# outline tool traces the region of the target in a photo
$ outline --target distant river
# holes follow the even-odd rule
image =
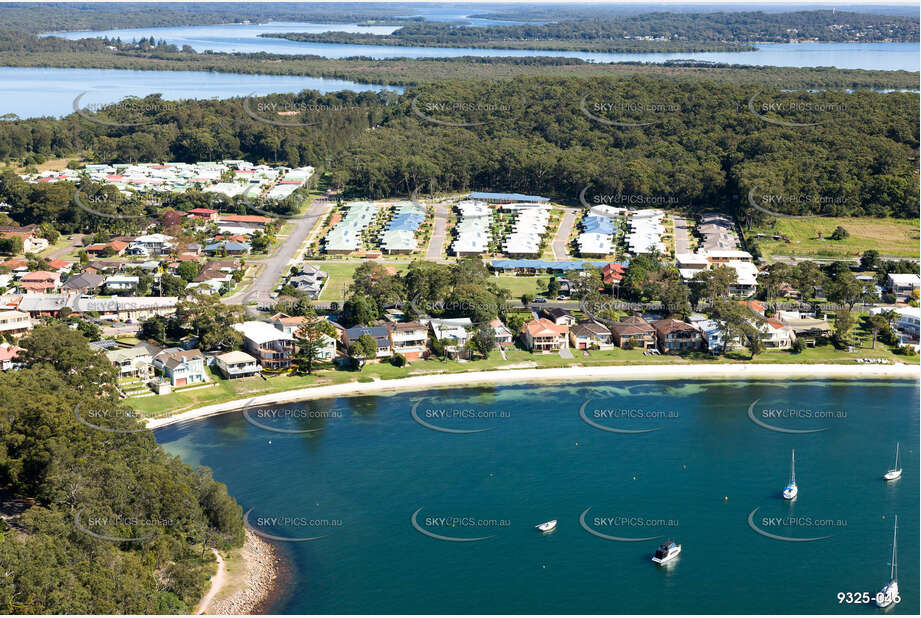
[[[361,84],[345,80],[295,76],[279,76],[180,71],[152,71],[0,67],[0,115],[15,114],[21,118],[48,116],[60,117],[74,112],[74,99],[85,92],[79,103],[80,108],[92,109],[95,105],[115,102],[131,96],[143,97],[153,93],[160,93],[168,100],[243,97],[251,94],[260,95],[282,92],[299,92],[303,90],[317,90],[323,93],[345,90],[360,91],[379,91],[386,87],[377,85]],[[389,89],[402,92],[402,88],[389,86]]]
[[[73,32],[56,35],[72,39],[92,37],[119,37],[125,41],[151,37],[181,46],[188,45],[197,51],[242,52],[265,52],[279,54],[304,54],[335,58],[362,56],[378,59],[399,57],[418,58],[472,56],[507,56],[516,57],[549,56],[577,58],[595,62],[661,62],[684,59],[736,64],[806,67],[822,66],[853,69],[902,70],[919,71],[919,43],[836,43],[762,44],[758,51],[735,53],[726,52],[660,53],[651,54],[521,50],[347,45],[295,42],[283,39],[259,38],[257,34],[275,32],[366,32],[388,35],[395,27],[362,27],[355,24],[327,24],[270,22],[262,25],[229,25],[150,28]]]
[[[261,532],[289,539],[322,537],[315,540],[279,542],[294,568],[288,592],[269,609],[271,613],[511,613],[661,613],[829,613],[878,614],[874,608],[838,603],[838,592],[877,592],[888,580],[893,517],[899,515],[899,581],[902,600],[893,613],[919,613],[919,388],[917,382],[816,382],[620,382],[463,388],[338,399],[256,409],[225,415],[159,430],[156,440],[191,465],[207,465],[249,514],[249,522]],[[668,537],[684,545],[681,555],[670,568],[657,568],[650,560],[657,544]],[[791,449],[796,449],[798,500],[786,503],[779,494],[789,478]],[[904,477],[888,485],[880,477],[893,463],[896,440],[901,441]],[[749,405],[756,420],[784,429],[823,429],[816,433],[795,434],[769,430],[749,418]],[[557,531],[543,536],[533,526],[555,518]],[[831,537],[809,542],[777,540],[761,533],[790,538]],[[486,431],[465,434],[437,432],[433,428]],[[305,430],[309,433],[279,433],[265,429]],[[655,430],[629,434],[607,430]]]

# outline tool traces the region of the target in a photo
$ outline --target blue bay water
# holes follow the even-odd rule
[[[283,76],[184,71],[137,71],[131,70],[0,67],[0,116],[14,114],[21,118],[48,116],[60,117],[74,112],[74,101],[81,93],[85,93],[78,103],[78,107],[92,110],[95,106],[119,101],[131,96],[142,97],[159,92],[167,100],[224,98],[268,95],[272,93],[295,93],[305,90],[316,90],[322,93],[350,90],[357,92],[388,89],[403,92],[401,87],[361,84],[345,80],[297,76]]]
[[[157,440],[188,463],[209,466],[250,515],[250,523],[266,533],[287,537],[325,536],[316,541],[279,543],[294,567],[290,586],[270,611],[290,613],[876,613],[876,608],[838,603],[838,592],[876,592],[887,582],[893,515],[899,514],[900,582],[902,601],[893,613],[918,613],[919,386],[912,382],[621,382],[464,388],[344,398],[249,410],[249,418],[278,429],[317,430],[295,435],[268,431],[248,422],[240,412],[158,430]],[[664,537],[683,543],[682,555],[668,568],[656,567],[649,558]],[[792,505],[781,498],[795,447],[800,494]],[[888,485],[880,478],[893,462],[896,441],[901,441],[904,475]],[[757,508],[752,522],[765,532],[796,538],[832,535],[828,540],[784,543],[752,531],[747,517]],[[770,431],[748,418],[750,404],[752,415],[784,429],[825,429],[819,433],[795,434]],[[586,508],[585,525],[605,535],[658,540],[639,542],[609,541],[589,533],[579,523]],[[416,523],[426,532],[457,538],[490,537],[476,542],[448,542],[423,534],[410,521],[417,511]],[[656,431],[629,435],[596,429],[580,416],[582,404],[586,419],[608,428]],[[542,536],[533,526],[553,518],[559,521],[556,532]],[[421,422],[450,429],[489,429],[478,433],[450,434],[427,428]],[[441,525],[439,518],[454,518],[454,525]]]

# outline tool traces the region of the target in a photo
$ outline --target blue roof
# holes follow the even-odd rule
[[[250,245],[246,243],[241,243],[233,241],[227,241],[222,241],[210,244],[205,247],[205,251],[213,251],[218,250],[222,247],[229,251],[238,250],[246,251],[250,250]]]
[[[589,233],[612,234],[614,233],[615,228],[613,220],[607,217],[587,216],[582,221],[582,227],[585,232]]]
[[[387,226],[387,231],[415,231],[425,219],[424,215],[413,213],[396,214]]]
[[[489,265],[493,268],[503,269],[518,268],[528,268],[572,271],[581,270],[587,268],[600,268],[612,262],[608,261],[597,262],[583,261],[557,261],[526,259],[507,259],[505,260],[492,260]],[[625,266],[628,265],[623,262],[616,262]]]
[[[474,192],[470,194],[470,198],[475,199],[508,201],[527,202],[550,202],[549,198],[538,196],[529,195],[514,193]]]

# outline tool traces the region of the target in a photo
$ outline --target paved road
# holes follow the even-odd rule
[[[673,218],[674,224],[674,232],[675,250],[676,254],[691,253],[690,248],[690,224],[687,219],[677,216]]]
[[[267,300],[283,275],[288,269],[292,260],[297,257],[300,248],[319,219],[325,216],[331,206],[330,202],[327,197],[320,197],[313,202],[304,216],[294,220],[294,227],[288,236],[279,244],[274,252],[270,257],[249,262],[250,265],[261,265],[261,269],[252,282],[242,290],[221,300],[227,304],[242,304],[249,300],[256,301]]]
[[[562,260],[570,257],[569,248],[569,240],[579,209],[565,209],[557,233],[552,242],[552,251],[556,260]]]
[[[432,234],[426,254],[426,259],[431,260],[436,260],[440,259],[443,253],[447,235],[446,231],[449,214],[449,210],[444,204],[435,204],[434,225]]]
[[[72,240],[68,242],[66,246],[50,251],[47,255],[43,256],[49,260],[58,259],[67,254],[73,252],[77,249],[83,247],[82,239],[86,235],[82,234],[72,234]]]

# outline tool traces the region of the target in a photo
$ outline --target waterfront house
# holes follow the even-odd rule
[[[186,350],[179,348],[166,348],[155,356],[153,362],[155,368],[160,371],[163,377],[168,380],[173,387],[182,386],[206,382],[207,378],[205,371],[204,356],[199,349]]]
[[[390,332],[386,326],[374,326],[368,327],[359,325],[341,331],[342,340],[341,341],[346,351],[350,350],[352,345],[356,341],[363,335],[368,335],[372,337],[377,344],[377,358],[386,357],[391,355],[391,347]]]
[[[621,321],[611,326],[612,337],[614,344],[621,348],[626,348],[631,347],[644,349],[654,348],[656,345],[656,330],[650,323],[643,318],[638,316],[628,316],[621,319]]]
[[[419,321],[388,323],[386,327],[390,334],[390,341],[394,354],[398,353],[410,360],[414,360],[426,357],[428,353],[428,328]]]
[[[570,340],[573,347],[582,350],[596,349],[603,350],[610,350],[614,348],[614,340],[612,331],[602,324],[594,321],[584,321],[570,327]]]
[[[677,353],[686,351],[699,350],[704,342],[700,331],[692,325],[682,321],[673,319],[658,320],[653,324],[656,334],[659,350],[664,353]]]
[[[784,324],[778,320],[769,318],[757,326],[762,333],[761,339],[767,349],[789,349],[795,340],[796,336],[792,328]]]
[[[120,378],[131,377],[138,377],[145,379],[151,376],[154,356],[160,353],[162,347],[149,343],[143,342],[129,348],[118,348],[105,352],[106,358],[118,369]]]
[[[558,350],[568,346],[569,326],[565,324],[557,324],[546,318],[540,318],[526,323],[522,328],[522,339],[525,346],[529,351],[535,351],[546,352]]]
[[[232,351],[220,354],[214,356],[216,366],[219,372],[227,379],[252,376],[261,372],[261,368],[256,358],[242,351]]]
[[[431,336],[445,344],[445,349],[449,356],[453,357],[466,355],[465,349],[470,335],[470,331],[473,327],[472,321],[468,318],[433,318],[428,320],[428,326],[431,332]]]
[[[271,370],[282,370],[290,367],[294,349],[293,337],[270,324],[260,321],[247,321],[241,324],[236,324],[232,326],[244,336],[244,350],[256,358],[264,369]]]
[[[496,318],[490,322],[489,326],[493,329],[494,337],[496,344],[501,347],[510,347],[514,345],[514,334],[502,321]]]

